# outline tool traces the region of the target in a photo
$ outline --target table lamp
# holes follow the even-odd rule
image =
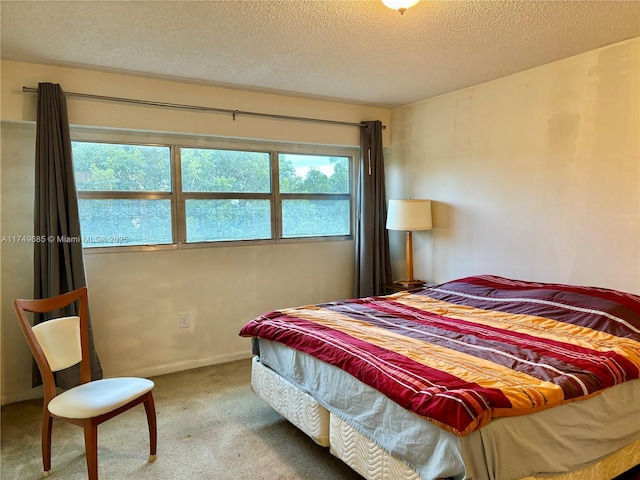
[[[408,288],[417,287],[425,284],[425,281],[414,279],[413,273],[412,231],[428,230],[432,229],[431,204],[430,200],[409,199],[407,200],[389,200],[388,207],[386,228],[389,230],[397,230],[406,231],[406,279],[396,282]]]

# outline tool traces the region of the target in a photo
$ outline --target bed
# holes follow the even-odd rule
[[[445,479],[466,480],[508,480],[553,478],[559,480],[609,480],[640,463],[640,297],[609,289],[520,281],[487,275],[468,277],[414,291],[277,310],[257,317],[243,327],[239,335],[253,338],[252,388],[259,396],[313,439],[369,480]]]

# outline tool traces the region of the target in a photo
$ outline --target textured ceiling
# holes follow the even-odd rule
[[[387,107],[401,105],[503,76],[640,35],[640,1],[422,1],[402,15],[387,8],[378,0],[145,1],[0,1],[2,59],[68,66],[192,81],[202,83],[349,101]]]

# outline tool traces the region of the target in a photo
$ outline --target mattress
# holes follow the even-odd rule
[[[603,288],[520,281],[489,275],[462,278],[420,290],[282,309],[265,313],[247,323],[238,333],[259,343],[259,365],[271,370],[269,382],[253,386],[259,394],[294,423],[324,445],[368,479],[409,478],[467,480],[515,480],[576,475],[580,478],[607,479],[639,463],[640,411],[640,296]],[[313,417],[323,418],[321,427]]]
[[[640,395],[640,381],[625,382],[623,390],[613,389],[592,399],[573,403],[527,416],[496,419],[488,426],[464,438],[457,437],[403,409],[341,370],[278,343],[260,340],[260,360],[254,358],[254,385],[258,385],[258,394],[294,424],[312,436],[316,442],[325,445],[328,436],[332,453],[369,480],[452,478],[458,480],[493,480],[552,478],[560,480],[587,479],[607,480],[640,462],[640,431],[637,414],[637,399]],[[600,420],[598,412],[614,408],[620,413],[604,430],[598,431],[596,425]],[[544,432],[549,436],[542,442],[534,435],[519,435],[528,428],[541,430],[540,422],[549,424]],[[574,425],[560,437],[552,433],[552,425],[563,422]],[[344,405],[348,404],[359,408],[366,404],[365,413],[355,413]],[[344,399],[334,398],[327,391],[345,391]],[[566,443],[567,437],[581,436],[583,441]],[[297,398],[302,398],[303,407],[294,407]],[[583,422],[586,431],[578,433]],[[340,385],[340,389],[331,389],[331,385]],[[257,380],[264,375],[270,380]],[[570,471],[575,473],[560,475]]]
[[[278,342],[339,368],[414,413],[458,437],[465,437],[499,418],[524,416],[597,397],[604,391],[640,378],[640,296],[598,288],[525,282],[493,276],[476,276],[451,281],[440,285],[383,297],[369,297],[287,308],[265,313],[247,323],[239,334]]]

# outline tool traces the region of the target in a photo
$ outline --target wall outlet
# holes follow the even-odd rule
[[[188,313],[184,313],[179,315],[179,328],[189,328],[190,324],[190,320],[189,315]]]

